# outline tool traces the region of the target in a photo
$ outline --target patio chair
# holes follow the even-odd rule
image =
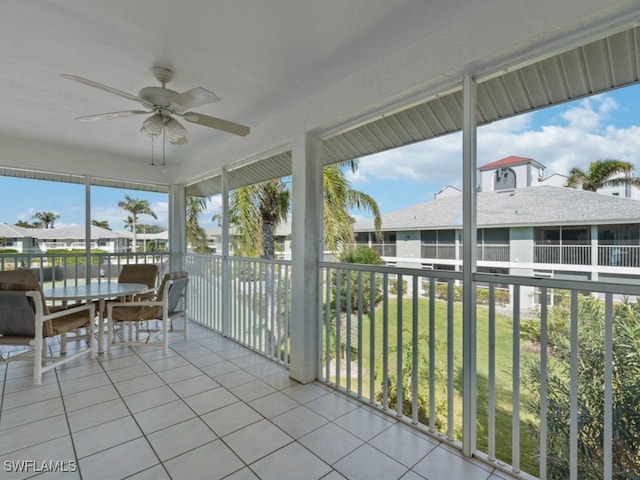
[[[31,347],[28,351],[9,356],[5,361],[34,361],[33,384],[41,384],[43,373],[85,354],[91,354],[93,350],[93,321],[95,310],[91,304],[50,313],[40,285],[31,270],[0,271],[0,346],[13,345]],[[68,335],[71,331],[75,333],[73,340],[86,340],[89,345],[85,348],[81,348],[70,355],[66,354]],[[60,345],[60,353],[56,356],[47,354],[48,345],[46,339],[59,337]],[[85,333],[81,335],[81,329],[85,329]]]
[[[156,298],[152,300],[143,300],[112,302],[107,305],[108,329],[108,350],[110,354],[113,345],[142,346],[162,346],[166,355],[168,348],[168,333],[170,325],[174,319],[180,316],[184,317],[184,338],[188,339],[188,319],[186,307],[186,290],[188,283],[188,272],[172,272],[164,276]],[[146,322],[147,337],[143,340],[139,339],[138,333],[142,322]],[[161,326],[159,330],[151,329],[149,324],[160,320]],[[131,330],[134,324],[136,329],[136,339],[132,339]],[[125,324],[129,324],[129,332],[128,339],[124,339],[127,333]],[[116,332],[114,327],[118,324],[124,324]],[[155,336],[159,336],[160,340],[152,340]],[[115,340],[117,332],[120,340]],[[182,306],[179,305],[182,298]]]
[[[158,273],[158,266],[154,264],[124,264],[120,270],[117,281],[119,283],[134,283],[147,285],[148,290],[137,294],[135,296],[126,298],[125,297],[106,301],[102,313],[103,317],[107,314],[107,305],[111,302],[116,302],[136,300],[147,300],[154,299],[156,295],[156,289]],[[96,309],[99,309],[99,302],[94,302]]]
[[[122,266],[121,270],[118,277],[118,283],[133,283],[144,284],[148,286],[149,290],[135,296],[134,300],[151,299],[155,297],[156,293],[155,289],[157,285],[158,271],[158,266],[154,264],[127,264]]]

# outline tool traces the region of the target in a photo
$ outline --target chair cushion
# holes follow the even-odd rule
[[[32,270],[24,269],[17,269],[19,270],[4,271],[0,271],[0,290],[33,291],[41,292],[43,304],[43,314],[46,315],[50,313],[49,308],[42,293],[42,287]]]
[[[123,265],[118,278],[118,283],[138,283],[147,285],[150,288],[155,288],[158,274],[158,266],[154,264],[129,264]]]
[[[31,299],[24,294],[24,291],[0,291],[0,335],[14,337],[28,337],[33,338],[35,335],[35,315]],[[0,287],[4,285],[0,284]]]
[[[91,321],[89,310],[82,311],[73,313],[51,320],[52,328],[53,326],[54,335],[62,334],[89,325]]]
[[[168,312],[170,315],[177,309],[179,301],[185,290],[188,282],[188,277],[184,276],[185,277],[179,277],[173,280],[173,283],[172,283],[168,293]]]
[[[162,310],[160,306],[119,306],[115,303],[113,303],[112,319],[114,322],[121,321],[137,321],[154,320],[161,316]]]
[[[162,319],[162,308],[158,306],[130,306],[116,307],[114,302],[113,315],[113,321],[138,321]],[[183,271],[164,274],[156,300],[159,302],[163,301],[164,290],[167,282],[173,281],[168,294],[169,315],[175,309],[182,293],[188,281],[188,273]]]
[[[43,314],[46,315],[50,314],[49,308],[46,303],[46,300],[42,294],[42,289],[34,274],[31,270],[16,270],[12,271],[0,271],[0,291],[16,291],[20,292],[37,291],[41,293]],[[54,335],[53,328],[50,321],[45,321],[43,324],[43,336],[50,336]]]

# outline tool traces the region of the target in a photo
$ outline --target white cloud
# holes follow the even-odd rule
[[[560,116],[568,122],[568,127],[589,132],[598,132],[602,126],[602,123],[609,118],[610,114],[614,112],[618,107],[614,99],[605,95],[598,95],[581,101],[574,107],[569,109]]]
[[[357,174],[347,173],[347,178],[355,184],[367,182],[374,178],[386,180],[434,181],[448,183],[460,176],[461,168],[450,164],[450,158],[460,158],[462,149],[462,137],[460,133],[451,135],[368,156],[361,158]],[[444,164],[447,168],[442,168]]]
[[[560,105],[557,113],[550,109],[518,116],[489,124],[478,129],[477,144],[477,165],[482,165],[512,155],[535,159],[547,167],[546,176],[555,173],[567,174],[572,167],[587,168],[592,161],[607,158],[614,158],[629,161],[640,167],[640,126],[616,127],[612,122],[619,107],[615,99],[603,94],[571,104]],[[359,183],[372,183],[376,180],[412,182],[437,182],[442,185],[460,185],[462,174],[462,133],[457,133],[362,158],[356,174],[347,173],[355,186]]]

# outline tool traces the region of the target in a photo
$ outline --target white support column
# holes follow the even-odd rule
[[[169,245],[171,254],[170,257],[170,271],[175,271],[182,270],[182,256],[186,251],[187,244],[186,239],[186,194],[184,185],[171,185],[169,192]]]
[[[228,175],[228,170],[224,167],[221,174],[222,218],[222,252],[221,250],[222,258],[221,313],[222,317],[222,331],[224,336],[228,336],[230,332],[230,309],[231,281],[229,255],[230,251],[229,218],[229,198]]]
[[[477,181],[476,170],[476,136],[477,130],[476,107],[476,82],[471,76],[465,75],[463,86],[463,442],[462,446],[464,455],[471,456],[476,448],[476,418],[477,410],[476,387],[477,383],[476,372],[476,293],[473,277],[477,270],[477,238],[476,185]]]
[[[319,269],[318,264],[322,250],[322,222],[323,168],[321,160],[321,140],[305,132],[295,138],[292,144],[292,191],[293,195],[292,242],[292,310],[290,322],[290,342],[291,346],[290,377],[305,384],[314,381],[317,377],[319,361],[319,330],[318,307],[320,299]]]

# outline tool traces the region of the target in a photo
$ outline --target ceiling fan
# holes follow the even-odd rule
[[[181,93],[164,87],[173,77],[173,70],[158,65],[150,70],[157,80],[161,83],[161,87],[154,86],[142,88],[136,96],[109,86],[76,75],[62,74],[63,78],[78,82],[140,103],[149,110],[130,110],[105,113],[75,118],[80,121],[102,120],[136,115],[151,114],[143,123],[141,132],[152,137],[164,134],[169,141],[174,144],[186,144],[186,129],[173,117],[178,116],[189,122],[223,131],[243,137],[250,133],[249,127],[233,122],[187,110],[199,106],[220,101],[214,93],[202,87],[196,87]]]

